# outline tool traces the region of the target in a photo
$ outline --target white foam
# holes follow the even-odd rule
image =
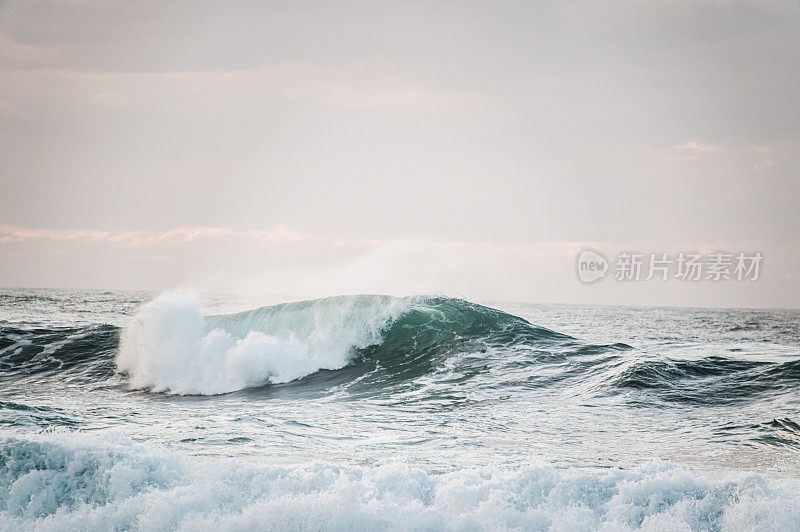
[[[289,529],[360,530],[475,530],[479,529],[524,530],[685,530],[710,529],[733,530],[800,530],[800,499],[797,483],[777,483],[752,474],[711,481],[692,475],[664,462],[651,463],[634,470],[567,471],[536,464],[514,470],[490,468],[435,474],[402,463],[373,467],[339,466],[323,463],[288,466],[260,466],[228,459],[203,461],[132,443],[124,439],[61,433],[6,438],[0,444],[0,530],[99,530],[122,529],[157,530],[285,530]]]
[[[292,311],[281,313],[266,312],[249,319],[245,317],[236,322],[222,319],[220,327],[212,327],[201,314],[197,299],[191,294],[169,292],[144,305],[124,332],[117,358],[117,367],[128,374],[131,387],[178,394],[220,394],[269,383],[282,383],[297,379],[323,369],[339,369],[347,364],[354,350],[380,342],[382,329],[401,314],[408,305],[407,300],[388,298],[357,298],[321,300],[304,304]]]

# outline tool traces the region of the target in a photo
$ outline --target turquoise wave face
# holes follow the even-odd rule
[[[347,362],[341,369],[345,378],[375,373],[367,382],[372,385],[380,382],[379,375],[398,380],[412,378],[432,373],[449,359],[461,355],[471,355],[479,359],[501,351],[511,356],[522,352],[538,359],[574,346],[586,346],[571,337],[534,325],[523,319],[498,310],[459,299],[440,297],[414,297],[398,299],[385,296],[343,296],[318,300],[284,304],[231,315],[210,318],[211,323],[243,339],[254,331],[277,336],[299,338],[306,342],[316,342],[324,348],[336,348],[342,344],[349,346]],[[324,378],[330,378],[333,371],[328,371]]]

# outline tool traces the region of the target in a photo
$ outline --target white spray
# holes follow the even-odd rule
[[[218,319],[219,327],[212,326],[201,314],[197,297],[183,293],[169,293],[160,296],[143,306],[124,333],[116,362],[119,369],[129,374],[130,387],[168,393],[214,395],[270,383],[284,383],[303,377],[322,369],[337,369],[347,365],[354,350],[379,343],[384,328],[408,308],[410,300],[379,297],[330,298],[296,305],[283,312],[266,309]]]

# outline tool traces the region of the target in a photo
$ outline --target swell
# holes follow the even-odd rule
[[[614,389],[640,391],[668,403],[675,403],[707,405],[725,405],[749,400],[762,395],[776,396],[796,393],[800,383],[800,359],[779,362],[772,360],[737,359],[732,357],[708,356],[696,360],[642,359],[632,361],[609,381]]]

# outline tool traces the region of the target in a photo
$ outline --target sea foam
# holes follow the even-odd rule
[[[0,438],[0,530],[124,529],[147,530],[475,530],[479,529],[530,530],[800,530],[800,501],[797,483],[770,481],[750,473],[712,481],[691,474],[664,462],[649,463],[632,470],[561,470],[535,463],[515,469],[484,468],[435,474],[407,464],[396,463],[373,467],[335,465],[321,462],[298,465],[265,466],[228,459],[197,459],[132,442],[122,437],[53,433]]]
[[[383,328],[403,313],[411,298],[368,297],[330,298],[286,306],[270,307],[236,315],[208,318],[202,316],[197,298],[187,293],[169,293],[160,296],[143,306],[123,333],[116,361],[118,369],[128,374],[130,387],[168,393],[214,395],[270,383],[285,383],[324,369],[339,369],[347,364],[354,350],[380,342]]]

